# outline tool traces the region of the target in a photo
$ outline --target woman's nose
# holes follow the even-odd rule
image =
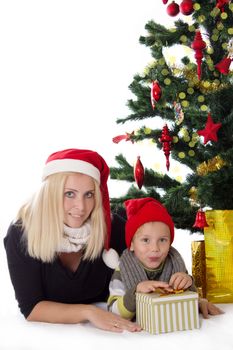
[[[81,211],[83,211],[85,207],[85,204],[83,199],[81,198],[77,198],[75,201],[75,208]]]

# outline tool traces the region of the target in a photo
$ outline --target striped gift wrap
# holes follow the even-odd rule
[[[158,293],[150,293],[146,294],[142,293],[136,293],[136,313],[137,323],[146,331],[152,334],[156,334],[176,331],[181,330],[190,330],[200,327],[198,305],[198,293],[186,291],[179,294],[172,294],[162,295]]]

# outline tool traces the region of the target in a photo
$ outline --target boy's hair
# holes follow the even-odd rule
[[[135,199],[131,199],[124,202],[126,209],[127,219],[125,229],[125,239],[127,247],[130,248],[131,242],[135,233],[139,227],[148,222],[162,222],[169,226],[170,232],[171,244],[174,239],[174,223],[171,217],[164,206],[158,201],[150,197],[145,198]]]

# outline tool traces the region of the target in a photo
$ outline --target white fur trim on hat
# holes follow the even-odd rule
[[[118,267],[119,263],[119,256],[115,249],[110,248],[109,250],[104,249],[102,256],[103,260],[106,265],[112,269],[114,269]]]
[[[42,176],[43,181],[47,176],[57,173],[64,172],[77,172],[88,175],[94,178],[99,184],[100,182],[100,171],[94,166],[90,163],[85,161],[74,159],[58,159],[49,162],[45,165]]]

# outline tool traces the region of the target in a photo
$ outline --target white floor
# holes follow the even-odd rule
[[[116,334],[103,331],[96,329],[90,324],[80,325],[62,325],[39,323],[30,323],[26,322],[19,312],[15,300],[6,265],[5,253],[2,244],[0,244],[0,261],[2,261],[0,273],[1,274],[0,301],[0,350],[45,350],[50,349],[63,350],[66,348],[79,349],[81,344],[85,349],[94,349],[98,348],[105,349],[124,349],[131,346],[134,350],[141,349],[166,349],[171,346],[174,349],[182,349],[195,350],[199,349],[212,350],[218,349],[229,350],[233,350],[232,324],[233,326],[233,304],[220,304],[221,308],[225,311],[225,314],[205,320],[201,319],[201,328],[197,330],[176,332],[157,335],[151,335],[145,332]],[[174,245],[182,254],[186,262],[189,271],[191,271],[191,240],[198,237],[193,236],[189,236],[186,232],[177,230]]]

